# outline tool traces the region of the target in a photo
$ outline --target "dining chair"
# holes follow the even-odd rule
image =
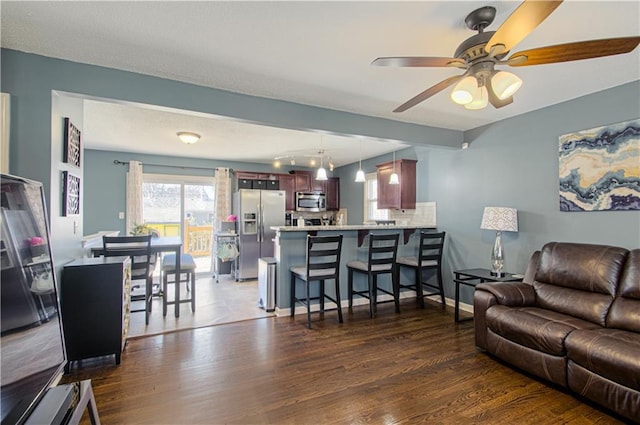
[[[368,261],[364,262],[359,260],[354,260],[347,263],[348,275],[348,288],[349,308],[351,309],[353,305],[353,296],[356,295],[369,299],[370,317],[374,318],[374,308],[378,302],[377,297],[378,291],[391,295],[395,304],[395,309],[396,313],[400,313],[399,302],[399,290],[396,277],[395,267],[399,237],[399,233],[382,235],[378,234],[369,234]],[[366,274],[368,287],[362,290],[354,290],[353,277],[355,272],[363,274]],[[383,274],[389,274],[392,282],[392,292],[378,286],[378,276]]]
[[[151,252],[151,235],[143,235],[141,236],[103,236],[103,251],[105,257],[124,256],[130,257],[131,261],[131,278],[130,289],[131,287],[130,299],[132,303],[141,301],[145,302],[143,308],[135,309],[131,308],[130,312],[145,312],[145,324],[148,325],[152,308],[153,284],[153,276],[151,268],[151,263],[153,255]]]
[[[302,266],[290,266],[290,316],[294,317],[296,301],[306,306],[307,310],[307,327],[311,330],[311,301],[319,300],[319,313],[324,313],[325,298],[337,304],[338,319],[339,323],[343,323],[341,304],[339,276],[340,272],[340,262],[343,236],[313,236],[307,235],[306,264]],[[335,299],[325,293],[325,280],[333,279],[335,284]],[[296,293],[296,283],[298,279],[306,283],[305,298],[297,298]],[[310,288],[311,282],[318,282],[319,293],[317,297],[310,297]]]
[[[424,308],[424,297],[436,295],[440,295],[442,307],[446,306],[443,286],[442,269],[442,258],[446,232],[426,232],[422,231],[420,234],[420,239],[418,247],[418,255],[411,257],[401,257],[397,259],[397,279],[399,288],[416,291],[416,298],[420,307]],[[414,282],[404,284],[400,282],[400,275],[403,267],[414,270]],[[437,286],[427,280],[429,276],[425,279],[424,271],[435,270],[437,281]],[[423,291],[426,287],[427,292]]]

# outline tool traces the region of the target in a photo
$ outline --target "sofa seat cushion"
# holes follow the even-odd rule
[[[596,329],[601,328],[594,323],[556,312],[535,307],[511,307],[495,305],[489,308],[486,313],[487,326],[496,334],[526,347],[556,356],[564,356],[566,352],[564,344],[565,338],[573,331],[577,329]]]
[[[595,330],[576,330],[569,335],[565,342],[568,358],[577,364],[601,376],[640,392],[640,334],[614,329],[597,329]]]

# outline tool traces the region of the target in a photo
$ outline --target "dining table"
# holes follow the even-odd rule
[[[176,262],[175,265],[175,270],[176,276],[180,276],[181,258],[181,254],[183,243],[181,237],[164,237],[151,238],[150,248],[151,254],[168,253],[175,253]],[[95,257],[103,256],[104,250],[103,246],[96,246],[91,248],[91,255]],[[180,303],[175,303],[175,318],[179,317],[179,313]],[[175,285],[175,300],[179,299],[179,285]]]

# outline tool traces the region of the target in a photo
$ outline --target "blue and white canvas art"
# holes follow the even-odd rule
[[[559,190],[561,211],[605,211],[640,210],[640,119],[581,131],[560,136],[559,141]]]

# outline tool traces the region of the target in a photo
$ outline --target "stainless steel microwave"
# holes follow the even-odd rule
[[[318,193],[296,192],[296,211],[317,212],[321,212],[326,211],[326,193]]]

